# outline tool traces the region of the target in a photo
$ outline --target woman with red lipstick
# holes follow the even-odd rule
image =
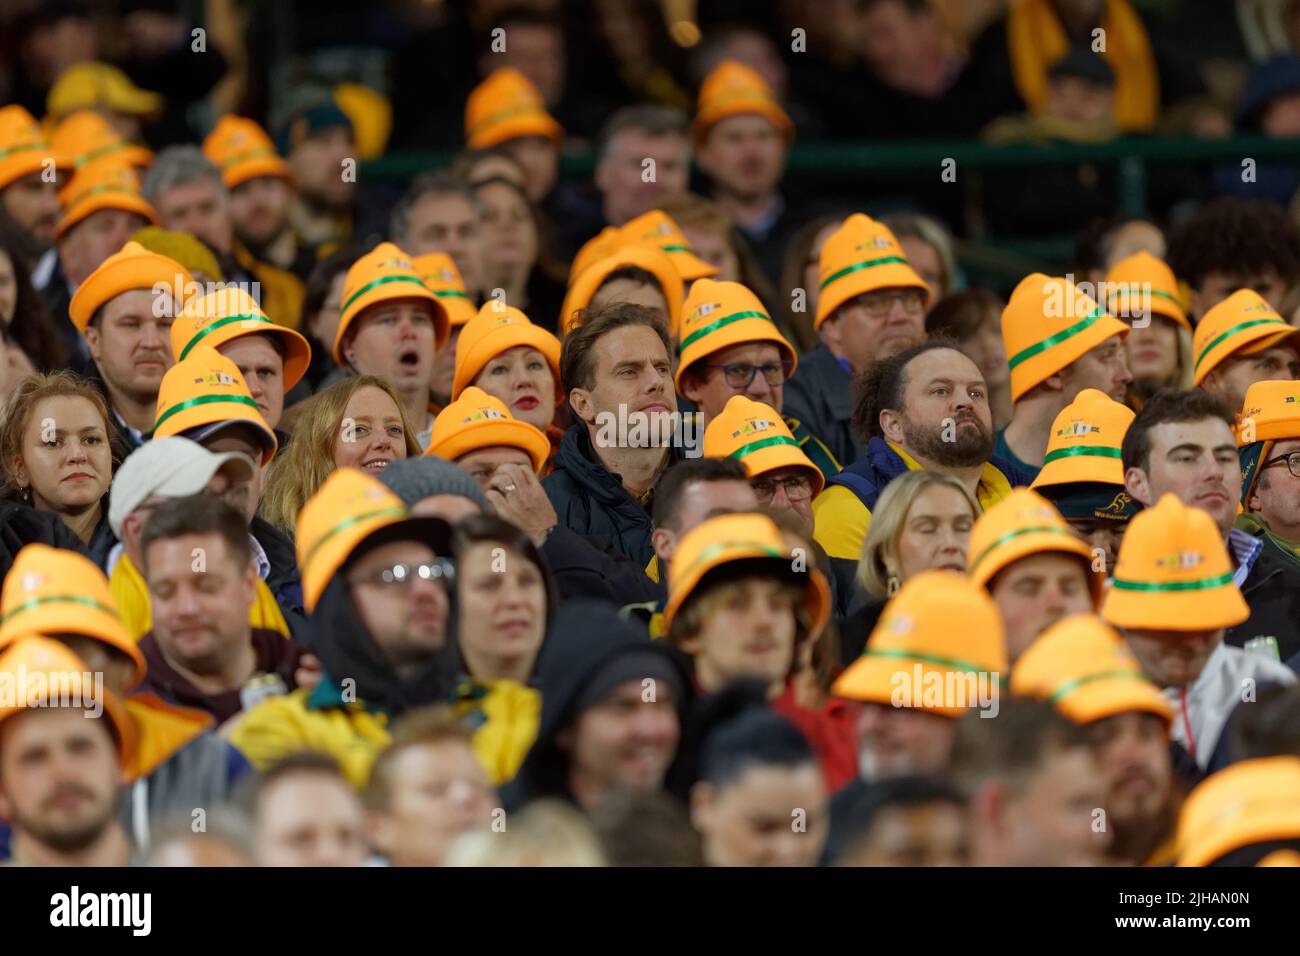
[[[108,492],[117,458],[110,443],[111,429],[108,408],[102,395],[91,384],[66,371],[47,375],[32,375],[21,382],[7,404],[0,433],[0,451],[3,461],[5,495],[23,501],[39,511],[54,512],[86,546],[92,557],[101,564],[116,540],[109,527],[103,499]]]

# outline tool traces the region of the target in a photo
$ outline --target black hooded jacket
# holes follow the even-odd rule
[[[255,517],[250,526],[250,533],[262,548],[270,564],[270,569],[266,583],[283,615],[294,639],[298,641],[304,640],[307,628],[307,618],[304,608],[304,600],[299,569],[297,565],[294,542],[285,534],[260,517]]]
[[[559,734],[574,723],[577,715],[575,704],[591,681],[610,663],[625,653],[659,653],[681,678],[682,693],[676,704],[683,725],[690,708],[690,681],[663,641],[653,641],[633,623],[620,620],[616,606],[598,601],[578,601],[565,604],[556,616],[538,661],[533,684],[542,694],[542,707],[537,736],[514,779],[501,790],[506,810],[515,810],[538,798],[557,798],[576,803],[568,783],[568,756],[556,745]]]
[[[88,550],[78,536],[69,529],[56,514],[37,510],[20,502],[9,500],[0,500],[0,581],[7,575],[19,550],[28,544],[37,543],[69,550],[88,556]]]

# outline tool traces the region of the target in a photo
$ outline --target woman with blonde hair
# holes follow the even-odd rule
[[[980,509],[974,497],[957,478],[939,473],[919,470],[907,472],[890,482],[881,494],[872,514],[855,581],[869,601],[841,621],[841,659],[848,663],[860,656],[887,600],[909,579],[924,570],[949,569],[965,573],[970,532]]]
[[[260,517],[292,537],[299,510],[336,468],[356,467],[377,477],[395,460],[419,456],[422,451],[405,415],[399,396],[387,381],[376,376],[362,375],[347,377],[304,401],[288,448],[271,463],[260,508]]]

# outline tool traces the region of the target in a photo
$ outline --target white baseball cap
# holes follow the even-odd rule
[[[179,436],[167,436],[151,440],[130,454],[118,469],[111,485],[108,514],[111,530],[120,540],[123,521],[145,501],[156,496],[171,498],[183,497],[201,492],[216,473],[226,466],[240,473],[245,480],[253,477],[256,466],[247,456],[237,452],[214,453],[193,441]]]

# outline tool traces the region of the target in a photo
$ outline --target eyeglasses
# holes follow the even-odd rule
[[[900,303],[905,314],[914,315],[920,314],[924,309],[925,295],[917,290],[904,290],[895,292],[868,293],[857,297],[852,304],[863,309],[872,318],[885,318],[892,310],[895,302]]]
[[[786,498],[792,503],[809,499],[812,494],[812,483],[809,477],[801,475],[776,479],[770,478],[759,478],[752,481],[751,485],[761,504],[767,504],[773,500],[778,485],[784,490]]]
[[[1269,460],[1264,463],[1261,470],[1273,467],[1284,462],[1291,474],[1295,477],[1300,478],[1300,451],[1294,451]]]
[[[370,584],[404,588],[418,579],[429,581],[443,580],[450,581],[455,578],[455,568],[451,561],[444,559],[436,559],[431,563],[412,564],[400,563],[366,574],[352,577],[351,584]]]
[[[756,374],[761,371],[768,386],[780,386],[789,376],[793,367],[793,361],[783,360],[777,363],[769,363],[762,365],[755,365],[747,363],[740,363],[720,365],[706,365],[707,368],[722,369],[728,386],[738,389],[748,388],[753,381]]]

